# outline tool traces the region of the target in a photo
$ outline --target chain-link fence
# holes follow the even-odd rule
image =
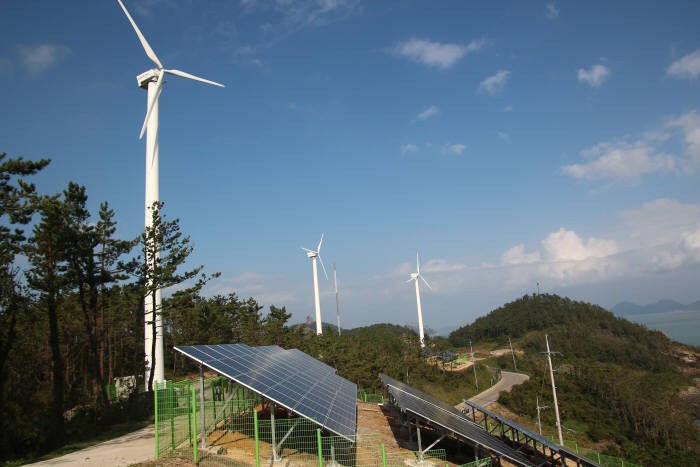
[[[200,381],[165,382],[155,386],[155,425],[156,457],[182,457],[192,459],[200,465],[245,466],[253,467],[281,465],[297,467],[307,466],[314,467],[388,467],[437,466],[448,465],[445,449],[437,449],[421,453],[417,451],[393,450],[381,443],[378,435],[370,434],[357,435],[354,443],[340,436],[322,436],[321,430],[310,420],[295,416],[282,408],[276,408],[253,393],[223,377],[215,377]],[[642,467],[613,456],[604,455],[597,451],[579,446],[574,442],[566,441],[566,446],[605,467]],[[360,392],[358,398],[367,402],[384,403],[383,395]],[[491,465],[491,459],[485,457],[460,467],[482,467]],[[491,431],[497,427],[480,419],[479,424]],[[512,431],[503,434],[512,440]]]

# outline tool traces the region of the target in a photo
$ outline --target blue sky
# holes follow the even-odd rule
[[[264,304],[286,305],[298,322],[313,312],[311,265],[300,247],[314,247],[325,231],[322,255],[328,269],[337,262],[343,325],[354,326],[378,322],[416,321],[414,286],[404,283],[420,250],[424,274],[435,290],[422,293],[425,323],[435,328],[462,325],[515,297],[540,289],[607,306],[626,300],[644,303],[666,297],[688,302],[700,299],[700,8],[696,2],[513,2],[309,0],[253,0],[231,1],[129,0],[124,2],[164,65],[226,84],[225,90],[170,76],[160,99],[160,195],[169,217],[177,217],[196,245],[192,262],[223,274],[206,292],[254,296]],[[145,143],[137,138],[146,110],[146,93],[137,87],[135,76],[153,67],[116,1],[58,1],[0,2],[0,86],[4,112],[0,113],[0,151],[28,158],[52,157],[52,165],[35,180],[43,192],[58,192],[71,180],[86,185],[93,211],[106,199],[116,211],[122,237],[134,237],[143,229]],[[332,283],[321,281],[323,320],[336,321]]]

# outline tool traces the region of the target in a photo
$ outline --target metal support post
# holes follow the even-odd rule
[[[323,463],[322,446],[321,432],[320,428],[317,428],[317,441],[318,457],[319,467],[323,467]]]
[[[418,419],[415,419],[418,448],[419,456],[419,462],[422,463],[423,461],[423,456],[421,440],[421,436],[419,423]]]
[[[271,432],[271,438],[272,458],[273,462],[279,460],[276,450],[275,426],[275,409],[276,407],[274,403],[270,403],[270,410]]]
[[[386,467],[386,456],[385,445],[383,444],[381,444],[382,465],[382,467]]]
[[[425,453],[435,446],[437,444],[448,435],[444,434],[441,436],[434,442],[430,445],[424,450],[421,452]]]
[[[289,435],[290,435],[301,419],[302,418],[298,418],[297,420],[291,427],[283,437],[277,445],[276,448],[279,451],[282,445]]]

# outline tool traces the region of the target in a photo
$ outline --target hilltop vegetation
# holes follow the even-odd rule
[[[514,346],[524,352],[518,358],[518,368],[533,375],[528,382],[501,396],[500,402],[513,411],[536,419],[536,396],[552,407],[551,392],[545,358],[541,353],[545,350],[545,334],[549,334],[550,348],[563,354],[554,358],[554,367],[560,370],[555,374],[563,425],[569,428],[569,436],[598,443],[619,455],[644,465],[690,465],[697,461],[699,437],[692,421],[699,416],[697,399],[682,390],[694,385],[693,376],[700,375],[697,362],[687,362],[679,357],[682,350],[693,351],[688,347],[672,341],[661,333],[616,317],[601,307],[552,295],[533,295],[523,297],[499,308],[452,333],[449,338],[453,345],[463,345],[470,337],[478,342],[505,341],[511,336]],[[554,414],[551,410],[543,412],[543,424],[554,427]],[[497,364],[512,367],[512,362],[502,356]]]

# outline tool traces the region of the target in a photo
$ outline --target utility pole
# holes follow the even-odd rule
[[[478,385],[477,374],[475,365],[474,354],[472,346],[472,342],[470,339],[470,349],[472,360],[472,366],[474,371],[475,381],[475,385],[478,392]]]
[[[549,346],[548,340],[548,336],[545,334],[546,341],[546,345],[547,351],[543,353],[547,355],[550,371],[550,375],[553,394],[554,406],[556,418],[556,423],[558,432],[559,440],[559,444],[563,446],[564,445],[562,433],[561,424],[558,406],[557,396],[555,383],[553,373],[551,358],[551,354],[559,354],[559,352],[551,352]]]
[[[540,284],[538,280],[537,282],[537,294],[539,297],[540,293]]]
[[[509,341],[509,343],[513,360],[514,364],[514,368],[516,372],[517,370],[517,366],[513,350],[511,339],[512,338],[508,337]]]
[[[542,431],[540,415],[541,410],[547,409],[551,407],[547,406],[539,406],[539,397],[537,397],[537,422],[539,430],[539,434],[542,435]]]

